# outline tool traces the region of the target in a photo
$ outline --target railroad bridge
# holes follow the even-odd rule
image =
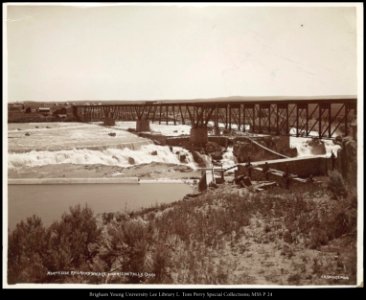
[[[351,126],[356,118],[357,108],[357,98],[353,96],[324,96],[320,97],[234,97],[213,99],[148,101],[122,101],[109,104],[89,105],[73,105],[73,115],[77,121],[86,122],[104,120],[106,125],[113,125],[116,120],[125,121],[136,121],[136,131],[149,131],[149,122],[156,122],[170,124],[188,124],[192,126],[190,138],[192,143],[199,144],[206,144],[208,135],[208,127],[212,127],[217,134],[219,130],[219,123],[223,124],[226,130],[234,129],[245,132],[264,134],[309,137],[317,137],[323,139],[334,139],[338,130],[344,136],[351,134]]]

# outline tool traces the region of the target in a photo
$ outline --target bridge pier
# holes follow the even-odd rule
[[[136,120],[136,131],[139,132],[143,132],[150,131],[150,121],[146,119],[140,119]]]
[[[221,135],[220,134],[220,130],[219,126],[215,124],[214,129],[214,134],[217,136]]]
[[[104,119],[104,125],[109,126],[114,126],[115,124],[115,119],[113,117],[111,112],[108,112],[106,117]]]
[[[200,127],[192,127],[190,133],[190,142],[196,146],[204,146],[207,144],[208,140],[208,133],[207,126],[204,126]]]

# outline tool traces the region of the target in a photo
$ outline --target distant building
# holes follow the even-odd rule
[[[50,114],[51,110],[50,107],[39,107],[38,110],[39,113],[46,114]]]
[[[9,111],[22,112],[24,109],[24,104],[16,103],[10,103],[12,104],[8,104],[8,109]]]

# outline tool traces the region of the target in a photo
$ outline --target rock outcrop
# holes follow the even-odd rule
[[[234,155],[237,159],[238,163],[244,163],[248,161],[248,157],[252,161],[258,161],[276,159],[279,157],[265,150],[254,143],[253,143],[249,141],[236,141],[234,144],[233,149],[233,153]]]
[[[336,163],[335,164],[335,168],[340,172],[347,183],[355,187],[356,187],[357,183],[357,142],[351,137],[347,137],[342,140],[342,148],[338,150],[337,155]]]
[[[217,143],[213,142],[208,142],[206,145],[205,149],[206,153],[210,155],[211,156],[213,160],[221,160],[223,157],[223,155],[225,148],[221,146]]]

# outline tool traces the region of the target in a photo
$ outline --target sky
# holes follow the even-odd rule
[[[357,95],[356,29],[356,9],[351,7],[306,7],[176,6],[124,6],[90,7],[62,6],[11,6],[7,6],[7,29],[8,101],[125,100],[185,99],[236,96],[294,96]]]

